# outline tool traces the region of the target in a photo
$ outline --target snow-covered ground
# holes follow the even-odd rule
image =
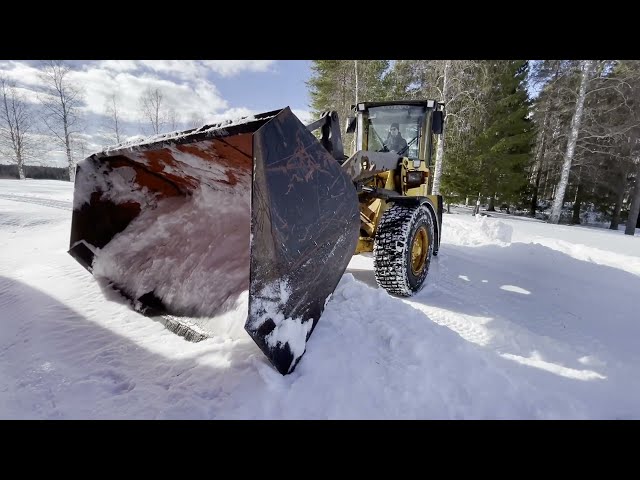
[[[277,373],[249,337],[238,332],[192,344],[164,329],[162,325],[132,311],[115,293],[104,290],[68,253],[73,189],[69,182],[0,180],[0,419],[44,418],[389,419],[488,419],[573,418],[640,419],[640,239],[602,229],[550,225],[542,222],[503,215],[475,218],[462,208],[444,216],[443,244],[439,256],[433,260],[427,286],[411,299],[394,298],[375,285],[371,256],[354,256],[307,345],[307,352],[291,376]]]

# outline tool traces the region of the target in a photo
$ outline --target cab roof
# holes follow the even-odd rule
[[[434,108],[441,103],[432,99],[427,100],[409,100],[391,101],[369,102],[360,102],[356,105],[351,105],[352,110],[356,110],[361,111],[374,107],[385,106],[400,105],[417,106],[421,106],[429,108]]]

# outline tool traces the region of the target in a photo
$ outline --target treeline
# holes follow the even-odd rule
[[[66,168],[58,167],[36,166],[26,165],[24,167],[24,174],[27,178],[38,179],[68,180],[68,171]],[[0,178],[7,179],[19,179],[20,177],[17,165],[6,165],[0,164]]]
[[[345,120],[351,105],[359,101],[392,100],[427,98],[446,102],[446,133],[436,147],[433,190],[443,195],[447,203],[475,204],[478,199],[491,211],[498,207],[507,208],[514,212],[546,219],[554,223],[581,223],[588,220],[606,220],[614,230],[620,223],[627,222],[626,233],[633,234],[640,210],[640,107],[640,62],[612,60],[548,60],[531,62],[524,60],[476,60],[472,61],[426,60],[382,61],[378,60],[315,60],[312,67],[313,75],[308,82],[314,113],[335,109]],[[354,139],[347,137],[345,147],[353,153]]]

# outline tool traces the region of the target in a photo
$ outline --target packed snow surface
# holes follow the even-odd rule
[[[165,329],[161,324],[134,312],[119,295],[105,288],[68,254],[73,188],[69,182],[0,179],[0,419],[132,418],[253,419],[640,419],[640,324],[638,312],[640,285],[640,238],[604,229],[556,225],[505,215],[473,217],[468,209],[454,209],[445,216],[441,252],[432,260],[426,287],[412,298],[395,298],[376,286],[371,255],[354,256],[306,345],[306,352],[292,374],[281,376],[244,331],[231,328],[248,307],[241,291],[217,336],[192,344]],[[169,295],[179,304],[183,295],[197,295],[195,285],[174,285]],[[161,236],[171,219],[146,226]],[[142,239],[133,234],[127,241],[137,249],[143,249]],[[174,275],[189,267],[180,261],[172,265]],[[194,231],[195,250],[202,247]],[[174,213],[187,206],[176,203]],[[148,247],[163,248],[160,242]]]

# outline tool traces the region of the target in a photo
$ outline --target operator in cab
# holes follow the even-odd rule
[[[399,130],[399,123],[391,123],[389,130],[389,134],[385,143],[388,150],[397,153],[403,151],[407,146],[407,142],[402,136]]]

